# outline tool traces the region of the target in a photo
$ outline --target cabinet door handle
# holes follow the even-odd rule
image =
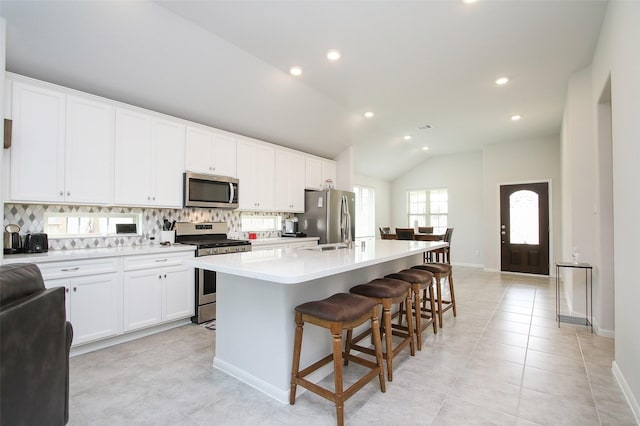
[[[69,293],[69,288],[66,288],[65,286],[65,292],[68,293]]]
[[[64,272],[76,271],[80,269],[80,267],[75,267],[71,268],[66,268],[60,270]]]
[[[75,293],[77,291],[77,287],[74,287],[73,290]]]
[[[164,276],[165,280],[167,277],[167,275],[165,273]]]
[[[155,262],[165,262],[169,260],[166,258],[162,259],[156,259]]]
[[[64,195],[63,191],[60,191],[59,195],[62,196]]]
[[[159,275],[158,278],[161,279],[162,279],[162,275]]]
[[[67,196],[70,196],[70,191],[68,191],[67,194]]]

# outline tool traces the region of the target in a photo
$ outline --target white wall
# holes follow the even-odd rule
[[[598,226],[596,203],[598,193],[597,189],[594,128],[595,130],[595,120],[591,106],[593,97],[591,87],[591,66],[575,73],[569,80],[563,120],[562,149],[562,177],[563,187],[562,208],[564,221],[563,232],[563,251],[555,257],[559,260],[570,260],[573,247],[580,253],[579,261],[594,265],[594,293],[598,294],[599,284],[599,263],[597,246]],[[585,282],[584,271],[563,269],[562,274],[566,299],[572,315],[581,316],[586,314],[585,297]],[[607,321],[608,325],[612,328],[612,321]],[[595,318],[599,325],[603,322]]]
[[[611,83],[613,185],[613,197],[615,300],[615,358],[613,369],[638,419],[640,419],[640,334],[637,316],[640,287],[638,283],[638,242],[640,238],[640,193],[637,186],[640,181],[640,144],[638,140],[640,133],[640,57],[637,53],[637,42],[640,38],[640,2],[610,1],[592,64],[592,81],[593,93],[600,95],[610,75]],[[597,109],[597,102],[592,102],[592,108]]]
[[[0,123],[2,123],[0,135],[0,149],[2,149],[0,156],[0,181],[2,180],[3,172],[4,155],[5,151],[3,148],[4,144],[4,103],[5,95],[4,91],[5,89],[4,85],[5,81],[6,41],[6,22],[4,18],[0,18]],[[5,186],[1,181],[0,183],[0,205],[2,205],[2,201],[4,198],[3,190]],[[0,264],[2,263],[2,259],[0,256]]]
[[[550,218],[550,260],[561,245],[560,160],[560,151],[559,136],[538,139],[518,142],[498,143],[485,146],[482,153],[483,165],[483,176],[482,181],[484,197],[484,265],[486,270],[500,270],[500,244],[499,185],[523,182],[536,182],[549,181],[550,195],[550,207],[552,211]]]
[[[406,194],[407,190],[447,188],[449,199],[449,215],[448,220],[449,226],[454,227],[454,232],[452,238],[452,264],[482,266],[484,257],[483,231],[483,222],[482,155],[480,151],[432,158],[412,169],[392,182],[391,189],[391,228],[412,226],[407,223],[407,203]]]
[[[391,220],[391,204],[390,200],[391,186],[389,182],[380,179],[362,175],[354,175],[354,185],[365,186],[374,188],[376,205],[375,210],[375,224],[376,238],[380,238],[378,228],[383,227],[390,226]]]

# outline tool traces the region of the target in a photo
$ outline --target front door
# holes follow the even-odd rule
[[[500,203],[501,223],[500,227],[501,255],[501,270],[505,271],[549,275],[549,216],[548,183],[527,183],[529,184],[500,185]]]

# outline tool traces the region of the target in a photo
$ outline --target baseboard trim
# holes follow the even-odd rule
[[[70,352],[70,357],[84,354],[134,340],[171,329],[191,323],[190,318],[186,318],[143,329],[125,333],[114,337],[78,345],[79,346],[72,346]]]
[[[615,360],[612,363],[612,371],[632,411],[635,417],[636,423],[640,425],[640,406],[637,401],[617,364]]]
[[[481,264],[468,263],[462,262],[463,263],[455,262],[451,264],[454,266],[468,267],[479,268],[484,268],[484,266],[485,265]]]
[[[604,329],[600,327],[596,319],[594,317],[594,333],[599,336],[610,338],[615,338],[615,330]]]

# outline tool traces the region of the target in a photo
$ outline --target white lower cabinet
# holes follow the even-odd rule
[[[75,262],[68,265],[62,265],[63,272],[68,272],[70,276],[65,278],[46,279],[47,274],[44,269],[45,288],[64,287],[66,292],[66,307],[67,319],[73,326],[74,333],[73,345],[85,343],[122,334],[121,307],[121,284],[120,273],[116,270],[109,273],[101,273],[82,276],[73,276],[74,274],[82,273],[92,268],[84,268],[80,262]]]
[[[170,252],[159,255],[152,254],[115,256],[107,258],[37,263],[43,276],[46,288],[64,287],[67,319],[72,323],[74,331],[73,346],[110,338],[132,331],[163,324],[171,321],[189,318],[194,315],[195,299],[195,279],[194,268],[182,265],[182,260],[193,258],[194,252]]]
[[[195,296],[194,268],[181,266],[181,259],[194,257],[190,255],[140,256],[131,257],[125,259],[123,282],[124,286],[123,294],[124,308],[124,331],[130,331],[155,325],[164,322],[194,316]]]

